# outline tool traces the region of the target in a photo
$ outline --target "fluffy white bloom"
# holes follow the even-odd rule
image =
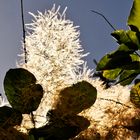
[[[62,89],[75,83],[80,81],[85,80],[94,86],[97,90],[97,99],[94,105],[90,108],[79,114],[91,120],[91,124],[87,130],[79,134],[79,138],[85,135],[88,137],[88,133],[91,129],[98,132],[103,137],[107,135],[115,126],[120,126],[125,123],[128,124],[127,120],[129,120],[133,117],[138,113],[130,102],[129,98],[130,96],[130,91],[129,87],[124,87],[119,85],[106,89],[104,87],[99,79],[92,79],[93,70],[88,69],[85,62],[81,59],[88,54],[83,54],[83,50],[80,44],[79,37],[79,31],[77,31],[77,26],[74,26],[70,20],[65,19],[65,10],[61,15],[59,12],[59,7],[55,10],[55,5],[51,10],[47,11],[43,14],[39,11],[37,15],[31,14],[34,18],[33,23],[27,25],[30,32],[26,37],[27,58],[27,64],[19,63],[20,67],[26,68],[34,74],[38,81],[38,83],[42,85],[45,93],[37,111],[33,113],[36,115],[37,126],[42,126],[46,121],[46,115],[47,111],[53,107],[53,103],[55,103],[59,97],[58,93]],[[25,118],[22,125],[31,127],[28,121],[28,116],[24,116]],[[92,138],[93,131],[91,131],[89,138],[85,139],[93,140],[94,136]],[[116,135],[120,136],[119,131],[118,130]],[[22,55],[22,61],[24,61],[24,55]],[[85,138],[80,138],[83,140]],[[83,68],[81,67],[83,64]],[[121,139],[122,137],[118,138]]]
[[[97,91],[97,98],[95,103],[89,109],[85,110],[79,114],[89,119],[91,124],[88,129],[80,133],[74,140],[88,140],[99,139],[98,134],[100,134],[101,138],[104,139],[113,139],[120,140],[124,138],[128,139],[132,139],[132,137],[136,134],[131,132],[126,129],[122,126],[133,125],[134,121],[132,120],[137,120],[137,118],[139,118],[140,113],[139,109],[136,109],[130,101],[130,87],[128,86],[115,85],[107,89],[105,89],[105,85],[104,87],[102,80],[101,82],[99,78],[94,79],[90,76],[93,74],[93,71],[89,69],[88,68],[85,63],[82,71],[77,75],[77,82],[80,81],[85,80],[87,81],[95,87],[96,87]]]
[[[80,44],[79,35],[79,31],[77,30],[78,26],[74,26],[72,21],[65,19],[65,14],[66,8],[61,15],[59,12],[59,6],[56,10],[54,5],[52,9],[47,11],[43,14],[40,12],[38,12],[38,15],[31,14],[34,18],[34,19],[33,23],[29,24],[27,24],[27,28],[32,31],[26,36],[26,40],[27,58],[27,64],[21,63],[20,62],[20,66],[25,68],[32,72],[35,76],[40,84],[42,85],[45,92],[45,93],[40,106],[37,112],[36,111],[36,116],[41,114],[44,118],[46,115],[46,113],[48,109],[52,106],[52,95],[56,93],[56,91],[61,89],[72,84],[75,78],[75,76],[78,71],[80,67],[84,62],[81,58],[87,55],[88,54],[83,54],[83,50]],[[23,53],[21,61],[23,62],[24,60],[24,55]]]

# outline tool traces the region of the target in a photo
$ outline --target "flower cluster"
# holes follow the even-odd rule
[[[53,108],[53,106],[59,97],[60,90],[77,82],[84,80],[88,82],[94,86],[97,90],[97,99],[95,103],[92,107],[88,109],[79,114],[86,117],[90,120],[91,124],[89,128],[84,132],[81,133],[77,138],[83,137],[82,140],[84,139],[84,136],[89,137],[90,140],[98,136],[93,137],[87,136],[89,132],[93,129],[99,134],[104,137],[110,132],[113,127],[117,126],[122,125],[126,123],[126,119],[129,120],[136,115],[136,111],[132,104],[129,102],[130,91],[129,87],[125,87],[118,85],[112,87],[106,90],[99,79],[93,79],[92,77],[93,71],[88,68],[82,58],[88,54],[83,54],[83,49],[80,44],[79,35],[79,31],[77,30],[77,26],[74,26],[72,21],[66,19],[65,14],[66,8],[61,15],[59,11],[60,7],[55,10],[55,5],[51,10],[45,11],[45,13],[38,12],[38,15],[30,14],[35,18],[32,24],[26,24],[29,32],[26,37],[26,41],[25,45],[27,50],[27,63],[23,63],[24,59],[24,54],[21,55],[21,61],[19,66],[27,69],[33,73],[37,79],[39,84],[43,86],[44,91],[44,95],[41,102],[39,107],[34,113],[36,121],[36,126],[42,126],[46,121],[46,114],[48,110]],[[23,126],[28,125],[29,128],[28,116],[26,116],[22,124]]]
[[[79,35],[79,31],[77,30],[78,26],[74,26],[72,21],[68,20],[65,19],[65,14],[66,8],[61,15],[59,12],[60,7],[59,6],[56,10],[54,6],[51,10],[47,11],[43,14],[39,12],[38,11],[38,15],[31,14],[34,18],[35,19],[32,24],[27,24],[27,27],[30,31],[26,38],[27,60],[27,64],[22,63],[24,60],[24,53],[21,58],[20,67],[26,68],[34,74],[40,84],[42,85],[45,92],[40,106],[36,113],[36,116],[39,116],[41,111],[42,118],[41,119],[46,116],[46,113],[48,109],[52,106],[52,97],[56,92],[57,91],[72,84],[75,78],[76,73],[79,71],[80,67],[84,62],[81,58],[87,55],[88,54],[83,54],[83,49],[80,44]]]

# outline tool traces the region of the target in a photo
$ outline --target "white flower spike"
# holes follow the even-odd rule
[[[60,5],[56,10],[55,5],[54,5],[52,9],[47,11],[43,14],[40,12],[36,15],[30,13],[34,18],[34,19],[33,23],[27,24],[27,28],[30,33],[26,36],[26,40],[27,58],[27,64],[22,63],[18,64],[22,67],[27,69],[34,74],[38,81],[43,87],[45,91],[45,93],[40,106],[46,106],[46,108],[39,108],[39,112],[37,111],[38,116],[42,111],[42,114],[45,118],[47,110],[49,109],[48,106],[52,107],[52,95],[56,93],[56,91],[60,90],[63,88],[72,84],[76,77],[75,75],[79,70],[84,61],[81,59],[88,54],[83,54],[83,50],[80,44],[79,36],[80,34],[78,30],[78,26],[74,26],[73,22],[69,20],[65,19],[65,13],[67,8],[65,8],[63,12],[59,14]],[[20,61],[24,62],[24,55],[23,54]],[[43,122],[44,123],[45,119]]]
[[[66,9],[62,13],[59,13],[60,6],[56,10],[55,5],[51,10],[45,11],[45,13],[38,12],[38,15],[30,14],[35,18],[32,24],[26,24],[29,32],[26,37],[27,59],[27,64],[22,63],[18,64],[22,67],[27,69],[34,74],[39,83],[43,86],[44,91],[44,95],[38,109],[34,112],[36,127],[43,126],[46,122],[46,114],[48,110],[53,108],[55,103],[59,97],[59,92],[64,88],[70,86],[75,83],[84,80],[88,82],[94,86],[97,90],[97,99],[94,105],[89,108],[90,109],[85,110],[79,114],[89,119],[91,124],[88,129],[80,133],[77,138],[93,140],[96,136],[94,138],[94,132],[100,133],[101,137],[104,137],[111,132],[119,139],[122,139],[124,135],[130,138],[132,135],[130,131],[126,133],[128,130],[118,127],[125,124],[129,124],[133,117],[139,116],[140,112],[132,105],[129,98],[130,96],[130,88],[118,85],[110,87],[109,89],[105,89],[100,80],[92,78],[93,70],[88,69],[85,62],[81,59],[88,54],[83,54],[83,50],[80,44],[78,27],[73,25],[72,21],[66,19],[65,15]],[[28,120],[30,119],[29,116],[24,115],[24,120],[22,124],[25,127],[30,128],[34,126]],[[20,61],[24,62],[24,56],[23,54]]]

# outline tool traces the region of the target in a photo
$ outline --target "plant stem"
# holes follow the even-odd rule
[[[24,19],[23,6],[23,0],[21,0],[21,13],[22,21],[22,25],[23,39],[23,44],[24,46],[23,47],[25,60],[25,63],[27,63],[27,53],[26,46],[25,35],[26,33],[25,28]]]

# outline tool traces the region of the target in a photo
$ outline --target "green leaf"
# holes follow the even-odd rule
[[[130,96],[130,100],[136,107],[140,108],[140,82],[138,83],[132,87]]]
[[[119,83],[124,86],[130,84],[131,84],[132,81],[138,76],[139,72],[140,71],[132,70],[124,70],[120,75],[119,80],[118,84]]]
[[[124,69],[133,70],[140,70],[140,56],[139,56],[136,54],[130,54],[131,60],[132,61],[128,62],[130,63],[125,66],[124,65]]]
[[[127,70],[140,69],[140,57],[138,55],[134,54],[130,54],[123,51],[120,51],[118,50],[114,52],[106,55],[101,59],[97,65],[96,71],[97,69],[97,71],[104,70],[109,70],[119,68]]]
[[[54,121],[50,123],[45,125],[45,126],[38,128],[34,128],[29,131],[29,136],[32,137],[28,140],[68,140],[72,139],[76,136],[82,131],[86,129],[87,129],[90,124],[90,121],[87,119],[81,116],[75,115],[69,115],[62,118],[60,115],[57,119],[56,117]]]
[[[9,102],[13,108],[19,111],[24,114],[27,113],[29,113],[37,109],[39,105],[43,95],[43,90],[41,85],[37,84],[36,83],[36,79],[34,75],[28,71],[24,69],[20,68],[16,68],[18,69],[11,69],[7,72],[5,77],[4,80],[4,87],[5,93]]]
[[[108,70],[105,68],[107,64],[111,59],[107,56],[110,54],[105,54],[107,55],[103,56],[97,65],[96,69],[97,71],[104,70]]]
[[[131,29],[136,31],[140,31],[140,0],[134,0],[133,5],[131,9],[130,14],[128,18],[128,21],[127,22]]]
[[[59,100],[58,100],[55,108],[59,111],[62,113],[60,114],[77,114],[81,112],[83,110],[88,108],[93,105],[96,100],[97,96],[97,91],[95,87],[94,87],[89,83],[85,81],[81,81],[83,82],[79,82],[69,87],[64,88],[60,93],[59,98]]]
[[[120,44],[124,43],[124,44],[129,41],[130,41],[127,35],[126,36],[126,31],[122,30],[117,30],[112,33],[111,34],[117,41],[119,44]]]
[[[125,45],[125,49],[126,47],[128,52],[128,50],[133,52],[135,52],[133,51],[138,50],[139,47],[140,49],[139,34],[138,33],[130,30],[126,31],[122,30],[118,30],[114,31],[111,35],[115,38],[116,38],[118,43],[120,44],[124,44]]]
[[[0,106],[0,127],[5,128],[12,127],[10,126],[20,125],[22,120],[22,114],[18,111],[17,111],[10,107],[6,106],[2,106],[1,108]]]
[[[125,53],[132,53],[136,50],[132,48],[131,48],[128,46],[124,44],[122,44],[119,46],[118,47],[117,51],[121,51]]]
[[[130,63],[128,62],[131,62],[131,56],[130,58],[129,54],[125,53],[122,51],[123,52],[117,51],[112,53],[111,53],[104,56],[97,65],[97,71],[100,70],[107,70],[119,68],[125,67],[123,66]]]
[[[134,63],[134,61],[140,62],[140,56],[139,56],[136,54],[130,54],[131,59]]]
[[[104,70],[103,72],[103,76],[108,79],[111,80],[112,80],[116,79],[122,70],[123,69],[118,68],[116,69],[108,70]]]

